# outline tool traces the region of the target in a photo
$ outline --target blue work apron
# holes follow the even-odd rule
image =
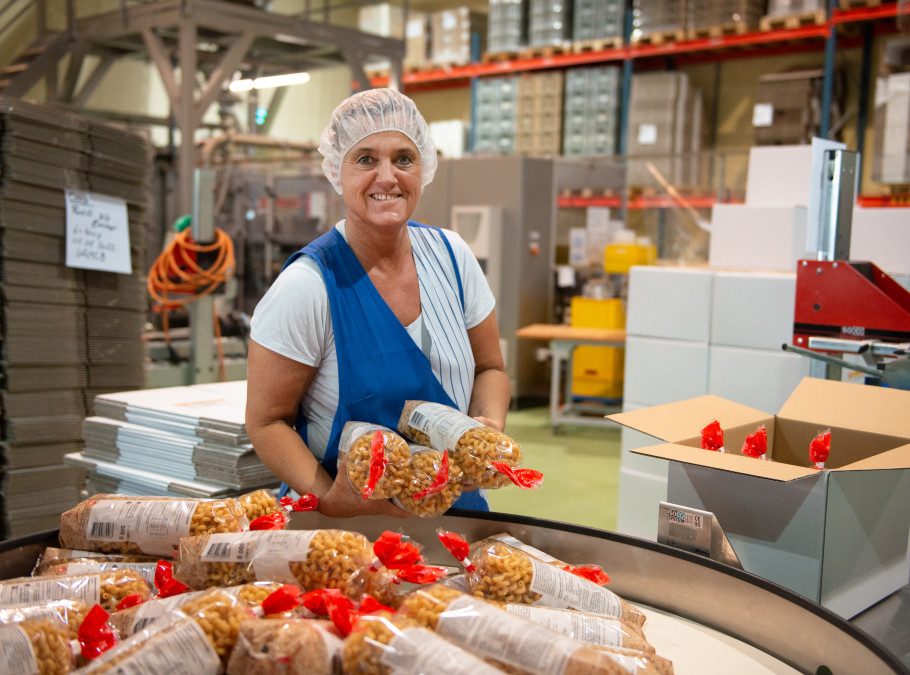
[[[339,401],[322,464],[331,477],[336,476],[338,448],[342,428],[349,421],[364,421],[396,429],[405,400],[424,400],[457,407],[435,376],[427,356],[422,352],[376,289],[365,270],[337,228],[333,228],[289,258],[284,267],[305,254],[317,263],[325,281],[331,313],[338,367]],[[489,506],[481,490],[462,493],[453,506],[457,508],[489,511]],[[460,276],[453,252],[445,236],[439,233],[449,252],[457,278],[462,306],[464,302]],[[295,427],[306,443],[306,421],[301,409]],[[408,222],[411,227],[430,227],[419,223]]]

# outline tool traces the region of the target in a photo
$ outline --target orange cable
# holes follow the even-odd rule
[[[166,341],[170,343],[168,315],[169,310],[188,305],[212,293],[223,283],[233,277],[235,270],[235,258],[232,240],[223,230],[215,227],[215,241],[210,244],[199,244],[192,240],[190,230],[186,229],[178,234],[153,263],[148,275],[147,286],[150,296],[162,309],[162,325]],[[222,380],[226,379],[225,360],[218,317],[213,304],[213,312],[216,342],[218,346],[220,368]],[[204,270],[196,261],[196,254],[217,251],[217,256],[211,267]]]

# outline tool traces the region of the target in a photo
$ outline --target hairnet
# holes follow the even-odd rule
[[[434,177],[438,164],[435,144],[431,137],[427,123],[411,99],[395,90],[383,88],[377,88],[356,93],[337,106],[329,123],[322,132],[318,150],[323,157],[322,168],[325,175],[338,193],[342,194],[341,177],[341,168],[344,157],[350,149],[368,135],[385,131],[397,131],[408,137],[415,145],[420,154],[422,187],[428,185]]]

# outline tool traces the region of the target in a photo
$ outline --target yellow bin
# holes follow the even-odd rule
[[[573,353],[572,391],[575,396],[610,399],[621,398],[623,389],[624,349],[612,347],[580,346]],[[612,329],[623,329],[625,325],[625,316],[622,302],[619,298],[603,299],[594,299],[577,296],[571,300],[571,325],[577,327]]]

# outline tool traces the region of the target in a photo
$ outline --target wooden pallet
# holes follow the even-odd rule
[[[572,50],[574,54],[587,53],[591,53],[603,51],[611,49],[620,49],[623,45],[623,38],[620,36],[612,38],[604,38],[593,40],[579,41],[572,43]]]
[[[520,58],[524,59],[541,58],[547,58],[559,55],[568,54],[572,53],[572,46],[545,45],[538,47],[531,47],[524,49],[520,52]]]
[[[582,188],[580,189],[562,189],[558,195],[562,198],[578,198],[587,199],[604,197],[609,198],[618,197],[620,193],[616,188]]]
[[[839,0],[839,9],[844,10],[860,7],[877,7],[881,5],[881,0]]]
[[[505,52],[485,53],[482,56],[482,63],[500,63],[513,60],[518,59],[520,55],[518,52],[510,51]]]
[[[759,30],[764,32],[783,29],[793,29],[805,26],[814,25],[822,25],[826,23],[827,19],[827,14],[825,10],[817,10],[815,11],[788,15],[774,16],[764,16],[760,19]]]
[[[672,42],[680,42],[686,39],[686,32],[680,29],[665,31],[657,31],[637,36],[633,40],[633,44],[652,45],[659,45]]]
[[[730,35],[741,35],[751,31],[753,28],[744,22],[730,22],[728,23],[720,24],[689,29],[686,32],[686,40],[692,40],[710,38],[719,38]]]

